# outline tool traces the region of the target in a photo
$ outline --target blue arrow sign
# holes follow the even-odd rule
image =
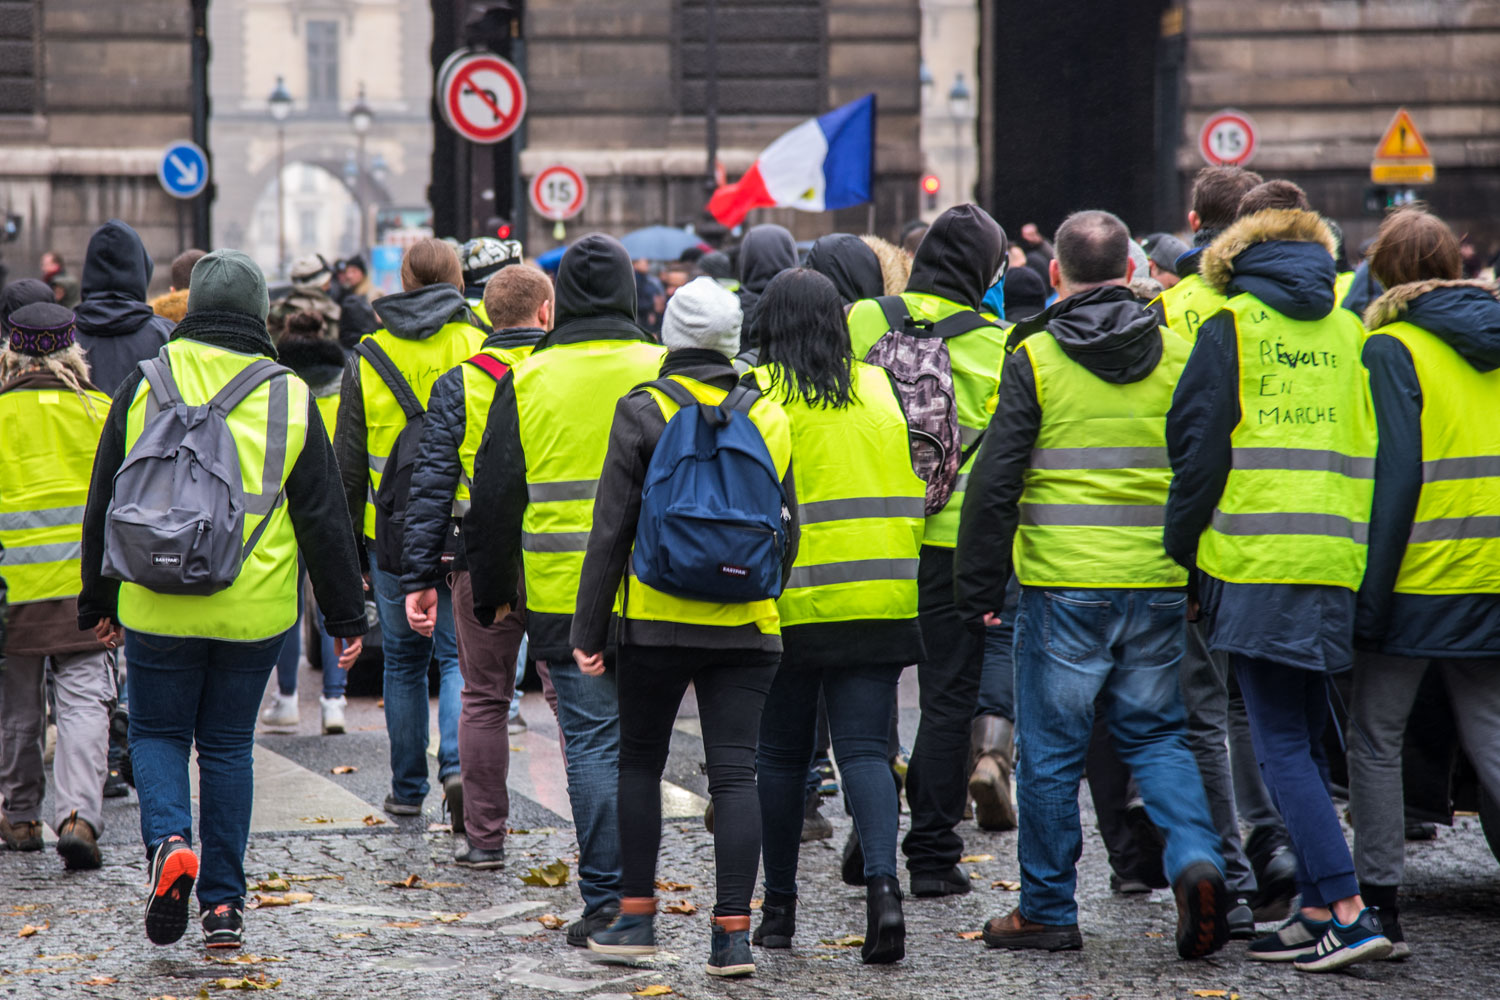
[[[170,196],[181,199],[190,199],[201,193],[208,184],[209,172],[207,157],[203,150],[192,141],[179,140],[166,145],[158,166],[158,177],[163,188]]]

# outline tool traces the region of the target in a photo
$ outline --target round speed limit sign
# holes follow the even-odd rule
[[[562,164],[554,164],[543,169],[536,174],[530,185],[530,202],[539,215],[547,219],[560,222],[574,217],[581,211],[586,202],[588,194],[587,182],[580,171]]]
[[[1249,117],[1243,113],[1232,109],[1224,109],[1210,116],[1201,130],[1199,145],[1201,154],[1210,165],[1242,166],[1252,159],[1256,145],[1256,135],[1253,123]]]

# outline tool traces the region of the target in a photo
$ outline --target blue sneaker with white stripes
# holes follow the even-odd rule
[[[1313,954],[1303,956],[1293,963],[1297,970],[1307,972],[1325,972],[1337,970],[1362,961],[1383,959],[1393,950],[1393,944],[1384,934],[1378,913],[1373,907],[1366,907],[1350,925],[1340,924],[1336,918],[1329,923]]]
[[[1330,925],[1329,921],[1315,921],[1308,918],[1299,910],[1294,912],[1277,930],[1254,941],[1248,946],[1247,957],[1253,961],[1288,962],[1315,954],[1317,945]]]

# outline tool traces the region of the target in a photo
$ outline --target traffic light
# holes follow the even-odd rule
[[[927,210],[932,211],[937,209],[937,196],[941,188],[941,183],[939,178],[936,174],[928,173],[921,178],[921,188],[927,199]]]
[[[496,227],[495,231],[498,238],[502,240],[507,240],[511,238],[512,228],[509,222],[502,221]]]

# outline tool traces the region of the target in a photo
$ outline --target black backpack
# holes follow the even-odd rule
[[[381,569],[397,575],[401,574],[406,509],[414,470],[425,425],[425,409],[396,365],[376,341],[367,338],[356,345],[354,350],[369,363],[398,402],[407,421],[398,435],[387,458],[379,487],[375,493],[374,505],[376,514],[374,551]]]

